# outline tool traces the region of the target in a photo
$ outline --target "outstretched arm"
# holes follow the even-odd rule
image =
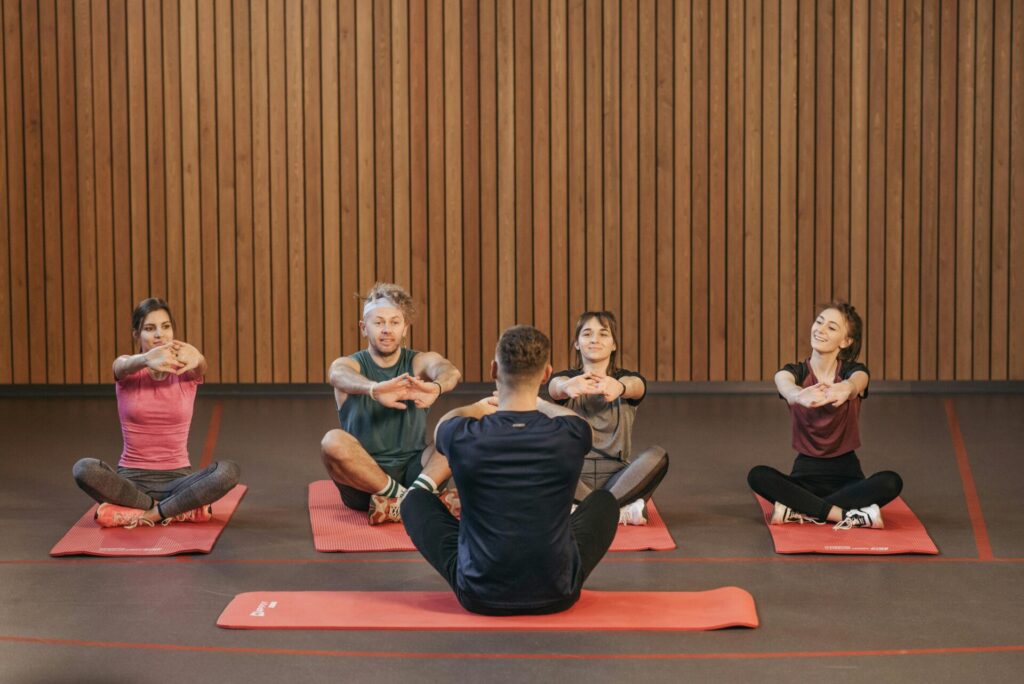
[[[811,408],[819,407],[829,402],[828,395],[828,386],[822,382],[807,388],[803,388],[797,385],[793,374],[787,370],[779,370],[774,377],[779,394],[791,405],[796,404]]]
[[[336,398],[339,408],[349,394],[365,394],[383,406],[402,410],[406,409],[406,405],[401,402],[410,385],[410,376],[404,374],[385,382],[375,382],[367,378],[360,373],[358,363],[349,357],[340,357],[330,365],[328,381],[335,390]]]
[[[478,420],[497,411],[498,407],[498,401],[496,396],[492,395],[471,404],[453,409],[440,418],[435,428],[434,435],[434,443],[437,444],[437,436],[438,430],[444,422],[453,418],[462,417],[467,417]],[[575,415],[570,410],[570,414]]]
[[[133,355],[123,355],[114,360],[112,369],[116,381],[147,367],[158,372],[176,373],[185,365],[177,359],[174,349],[169,345],[162,345],[153,348],[146,352]]]
[[[436,352],[423,352],[416,355],[413,360],[412,367],[413,373],[409,389],[405,398],[412,400],[417,407],[424,408],[431,406],[443,392],[451,391],[458,383],[461,378],[461,374],[453,364]]]

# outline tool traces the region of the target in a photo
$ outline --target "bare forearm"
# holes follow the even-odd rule
[[[442,393],[453,390],[458,384],[461,378],[461,374],[457,368],[449,362],[445,362],[430,370],[437,372],[429,377],[429,381],[439,385]]]
[[[618,379],[624,386],[624,391],[620,398],[627,399],[638,399],[644,396],[646,389],[644,383],[640,378],[633,376],[625,376]]]
[[[554,418],[562,416],[578,416],[572,409],[538,398],[536,407],[539,412],[550,418]]]
[[[375,383],[343,363],[337,361],[330,367],[329,380],[329,384],[334,388],[346,394],[368,394]]]
[[[775,383],[779,394],[791,405],[796,401],[797,396],[803,389],[796,385],[793,375],[787,371],[779,371],[774,377]]]
[[[560,401],[565,400],[569,398],[567,393],[565,391],[565,386],[570,380],[570,378],[564,377],[559,377],[551,380],[548,385],[548,393],[553,400]]]
[[[146,366],[146,358],[144,354],[140,353],[133,355],[124,355],[117,358],[113,364],[113,373],[116,380],[119,380],[138,371]]]

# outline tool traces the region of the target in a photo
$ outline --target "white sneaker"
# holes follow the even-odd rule
[[[779,502],[775,502],[773,512],[769,524],[774,525],[778,525],[790,523],[822,525],[826,523],[797,512]]]
[[[878,504],[873,504],[870,506],[858,509],[845,510],[844,519],[834,525],[834,529],[841,530],[861,527],[879,529],[885,528]]]
[[[645,516],[646,510],[646,505],[644,499],[640,499],[620,508],[619,524],[628,525],[647,525],[647,520]]]

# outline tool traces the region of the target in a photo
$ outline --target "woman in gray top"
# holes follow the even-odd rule
[[[554,374],[548,385],[548,392],[553,400],[572,409],[590,423],[594,432],[593,448],[586,458],[576,496],[579,501],[594,489],[607,489],[613,494],[621,507],[620,522],[624,524],[646,524],[645,505],[668,470],[668,455],[662,447],[653,446],[634,456],[631,447],[632,430],[637,408],[646,394],[646,381],[639,373],[617,367],[616,360],[618,345],[617,323],[614,314],[608,311],[587,311],[580,316],[575,326],[574,341],[576,360],[574,367]]]

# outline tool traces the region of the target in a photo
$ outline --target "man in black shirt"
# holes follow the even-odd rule
[[[404,524],[415,546],[452,587],[461,605],[471,612],[493,615],[542,614],[565,611],[578,600],[583,583],[612,543],[618,520],[618,505],[613,495],[604,489],[593,492],[570,515],[573,497],[584,459],[592,444],[591,427],[573,411],[539,399],[538,391],[551,375],[549,339],[531,326],[517,326],[504,331],[498,343],[492,369],[498,395],[452,411],[440,419],[435,431],[435,446],[448,460],[462,501],[461,522],[452,516],[436,496],[410,489],[400,509]]]

